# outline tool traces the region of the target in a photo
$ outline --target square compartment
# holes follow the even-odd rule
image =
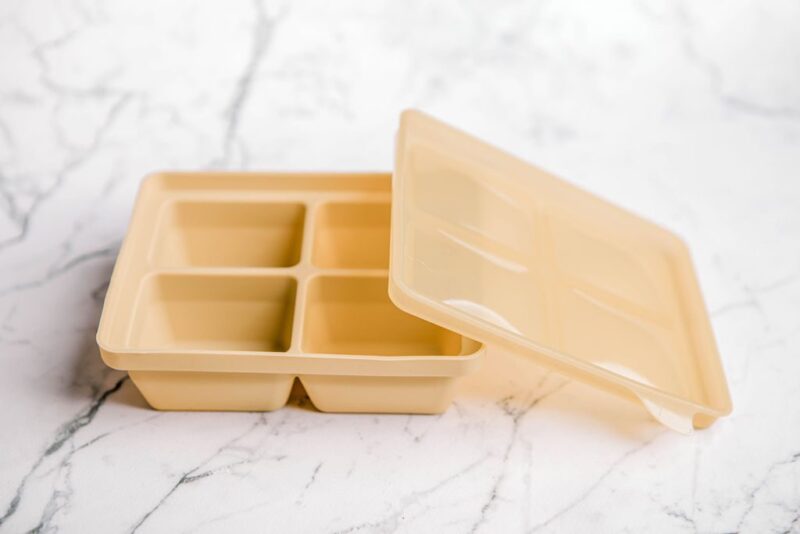
[[[290,345],[297,283],[292,277],[221,276],[161,274],[146,278],[135,311],[130,336],[130,345],[135,349],[252,351],[286,352]]]
[[[170,204],[166,209],[154,251],[154,263],[159,266],[173,267],[196,266],[219,267],[286,267],[299,263],[304,223],[305,205],[298,203],[195,202],[181,201]]]
[[[329,203],[321,206],[316,214],[312,260],[315,265],[325,268],[364,268],[387,269],[389,262],[390,228],[390,203]]]
[[[460,353],[462,337],[457,334],[402,311],[391,302],[388,295],[388,280],[383,277],[348,277],[320,276],[310,280],[307,294],[303,338],[303,351],[315,353],[404,356],[427,355],[455,355]]]

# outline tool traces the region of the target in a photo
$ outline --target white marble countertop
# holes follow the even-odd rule
[[[280,532],[554,532],[599,531],[800,532],[800,32],[800,5],[796,2],[503,2],[349,2],[235,3],[11,0],[0,7],[0,531],[151,532],[262,530]],[[330,415],[316,412],[301,399],[274,413],[162,413],[150,410],[126,376],[102,364],[94,340],[105,291],[139,181],[149,171],[164,169],[252,169],[389,170],[398,112],[405,107],[418,107],[679,232],[691,245],[730,385],[735,412],[706,430],[686,437],[663,429],[639,406],[549,374],[520,359],[489,354],[481,371],[461,382],[454,407],[441,416]]]

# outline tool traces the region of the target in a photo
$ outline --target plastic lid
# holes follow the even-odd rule
[[[710,325],[686,246],[675,235],[543,171],[421,113],[407,110],[401,117],[393,182],[390,296],[399,308],[469,337],[532,358],[567,375],[613,391],[631,393],[640,399],[656,419],[672,429],[687,433],[694,427],[704,427],[731,411],[731,402]]]

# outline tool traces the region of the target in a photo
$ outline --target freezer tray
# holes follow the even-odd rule
[[[482,344],[399,310],[388,297],[388,279],[391,197],[391,174],[363,174],[166,173],[150,176],[142,185],[127,236],[112,277],[97,338],[103,360],[113,368],[125,370],[153,408],[173,410],[273,410],[285,405],[295,380],[299,379],[314,405],[321,411],[431,413],[444,411],[451,401],[454,379],[474,369],[483,350]]]

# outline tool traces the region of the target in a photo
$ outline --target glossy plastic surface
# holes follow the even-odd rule
[[[450,403],[454,378],[473,370],[483,349],[479,343],[399,310],[388,297],[390,175],[320,174],[175,173],[155,175],[143,182],[128,232],[110,284],[97,338],[104,361],[113,368],[126,370],[151,405],[161,409],[202,410],[272,410],[285,405],[295,378],[299,378],[315,406],[324,411],[433,413],[445,410]]]
[[[393,194],[390,294],[394,302],[410,313],[483,342],[533,358],[560,371],[608,390],[636,395],[659,421],[680,432],[707,425],[732,410],[728,389],[687,248],[675,235],[419,112],[404,112],[399,132]]]

